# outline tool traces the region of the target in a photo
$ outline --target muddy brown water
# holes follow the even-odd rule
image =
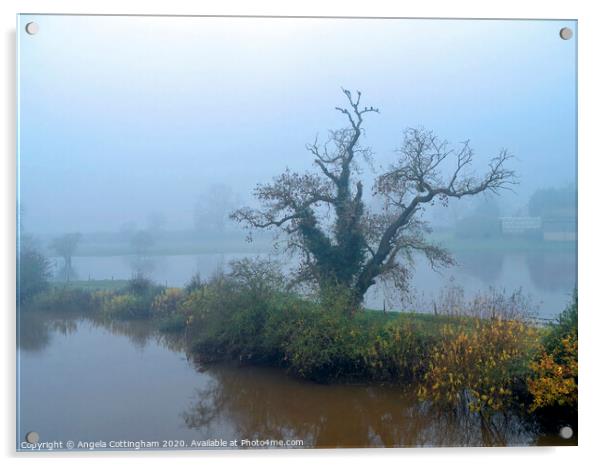
[[[541,433],[536,423],[508,414],[485,421],[478,416],[461,411],[442,412],[415,398],[416,389],[370,384],[318,384],[293,378],[280,369],[223,364],[201,367],[186,355],[181,337],[156,333],[145,321],[110,323],[81,318],[60,316],[31,312],[22,314],[19,324],[17,425],[18,429],[18,449],[27,450],[28,446],[21,443],[28,432],[37,431],[41,442],[54,441],[75,442],[75,449],[102,449],[111,442],[132,441],[159,442],[159,448],[196,448],[208,441],[235,442],[273,442],[259,444],[279,447],[278,441],[302,441],[305,447],[327,447],[537,445],[562,443],[557,435]]]

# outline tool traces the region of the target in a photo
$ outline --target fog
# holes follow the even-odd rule
[[[289,167],[293,172],[316,171],[305,145],[346,124],[345,117],[333,108],[346,104],[341,87],[362,92],[363,104],[379,108],[380,112],[366,119],[362,145],[373,148],[373,169],[365,165],[360,176],[369,188],[376,175],[394,161],[406,127],[425,127],[454,144],[469,139],[475,152],[474,173],[482,172],[503,147],[515,156],[508,167],[516,171],[520,183],[499,196],[481,196],[431,208],[425,213],[437,230],[453,229],[476,212],[490,211],[492,217],[529,216],[529,203],[535,192],[553,188],[568,193],[569,204],[576,199],[576,40],[560,40],[560,27],[577,28],[575,21],[429,20],[403,20],[61,16],[21,15],[18,22],[19,192],[22,231],[46,244],[61,233],[83,233],[80,255],[125,254],[128,248],[98,246],[143,230],[170,237],[181,255],[190,243],[221,232],[241,231],[227,216],[229,210],[254,203],[251,192],[257,183],[266,183]],[[41,30],[33,37],[24,32],[24,25],[35,19]],[[245,247],[238,245],[224,251],[239,252]]]
[[[20,201],[25,208],[24,224],[31,233],[115,231],[128,221],[144,227],[150,214],[160,212],[165,216],[166,228],[180,230],[193,228],[194,203],[214,185],[225,184],[246,200],[253,186],[289,168],[301,171],[313,168],[304,144],[346,123],[333,107],[345,103],[340,87],[362,90],[366,104],[380,108],[381,113],[367,120],[364,144],[373,147],[377,167],[393,160],[405,126],[423,126],[454,143],[471,138],[477,165],[485,163],[503,146],[513,152],[521,185],[498,201],[508,210],[521,208],[536,189],[575,182],[575,41],[561,41],[557,33],[568,21],[376,20],[39,16],[40,32],[35,36],[19,33],[19,109]],[[26,24],[32,17],[22,16],[19,23]]]

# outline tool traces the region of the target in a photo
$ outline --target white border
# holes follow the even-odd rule
[[[600,426],[600,353],[602,307],[595,300],[600,273],[596,265],[601,263],[599,240],[601,233],[599,184],[602,172],[600,142],[601,82],[602,18],[596,1],[514,0],[416,0],[409,2],[340,0],[270,1],[225,0],[212,2],[188,0],[103,0],[79,1],[75,0],[31,1],[2,0],[0,4],[3,53],[1,72],[3,104],[0,128],[4,151],[1,172],[2,262],[0,270],[0,295],[3,299],[2,370],[4,381],[1,385],[4,418],[0,424],[2,454],[9,463],[27,464],[42,461],[49,461],[59,464],[72,462],[94,464],[110,461],[144,464],[162,464],[173,459],[186,463],[243,462],[252,465],[283,464],[304,464],[310,461],[324,461],[348,464],[382,463],[431,464],[500,464],[533,462],[549,464],[586,464],[596,457]],[[568,448],[410,449],[385,450],[381,449],[280,451],[132,453],[16,454],[14,450],[15,440],[15,250],[15,46],[15,23],[18,12],[104,14],[260,15],[293,15],[504,18],[552,18],[579,19],[579,297],[581,308],[580,340],[579,447]]]

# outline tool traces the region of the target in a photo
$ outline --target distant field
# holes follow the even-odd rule
[[[108,291],[117,290],[123,288],[127,285],[128,280],[76,280],[68,282],[55,282],[54,285],[58,287],[65,286],[63,287],[82,289],[90,291],[101,290]]]
[[[172,244],[162,244],[149,250],[147,255],[152,256],[177,255],[202,254],[241,253],[266,253],[270,251],[271,245],[266,243],[261,245],[256,243],[248,244],[234,243],[236,244],[220,243],[198,244],[174,243]],[[75,256],[113,256],[128,255],[132,254],[132,250],[127,245],[113,244],[90,244],[83,247],[76,252]]]
[[[157,238],[154,245],[149,249],[147,254],[151,256],[226,253],[257,253],[270,252],[273,242],[264,235],[255,237],[252,242],[247,241],[244,231],[237,233],[226,233],[220,236],[193,235],[189,234],[185,235],[166,233]],[[111,238],[84,237],[76,252],[75,256],[107,256],[128,255],[133,253],[131,244],[127,241]]]
[[[155,244],[148,250],[147,255],[152,256],[208,254],[222,254],[269,253],[273,251],[273,240],[267,235],[258,235],[254,237],[252,242],[247,241],[244,232],[229,232],[222,235],[208,235],[174,232],[165,232],[155,240]],[[457,236],[452,232],[437,232],[430,235],[431,240],[444,246],[452,252],[488,251],[511,252],[576,252],[576,242],[562,242],[503,237],[489,238],[462,238]],[[96,257],[129,255],[134,253],[130,243],[113,235],[85,235],[74,256],[92,256]]]

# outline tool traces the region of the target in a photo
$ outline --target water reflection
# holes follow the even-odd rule
[[[143,349],[148,345],[151,340],[155,341],[153,328],[150,322],[145,320],[115,320],[100,318],[93,318],[91,321],[93,326],[104,329],[115,335],[126,336],[132,344],[135,347],[139,350]]]
[[[71,316],[66,316],[56,315],[50,316],[45,313],[31,312],[21,312],[19,318],[18,334],[17,343],[20,349],[31,352],[40,352],[50,345],[52,334],[57,333],[63,335],[68,335],[77,331],[77,321]]]
[[[484,283],[497,283],[501,276],[503,268],[505,254],[500,251],[492,251],[485,254],[478,252],[468,252],[458,253],[454,256],[460,269],[466,274],[472,277],[480,280]]]
[[[541,291],[550,292],[561,290],[568,290],[569,295],[576,286],[577,272],[577,258],[575,253],[562,253],[552,254],[534,253],[527,255],[526,260],[527,265],[531,279],[537,289]]]
[[[149,321],[144,319],[126,320],[114,320],[93,316],[88,318],[94,327],[104,329],[115,335],[125,336],[137,349],[141,350],[151,343],[159,345],[172,352],[181,352],[186,350],[187,344],[186,340],[180,333],[159,332],[155,323]]]
[[[160,333],[148,320],[112,321],[88,315],[84,317],[32,312],[21,314],[19,351],[26,351],[21,356],[23,430],[43,423],[47,431],[73,439],[85,431],[87,437],[105,439],[114,437],[117,418],[124,438],[137,438],[144,433],[147,438],[208,438],[274,440],[303,439],[306,447],[427,446],[527,445],[544,442],[534,422],[529,424],[512,413],[500,414],[488,420],[461,408],[442,412],[430,404],[417,401],[414,389],[379,385],[321,385],[289,377],[282,369],[242,366],[228,364],[204,366],[194,361],[186,351],[188,343],[183,335],[175,333]],[[68,423],[57,419],[56,412],[69,412],[72,417]],[[115,406],[117,394],[121,404]],[[47,401],[38,407],[40,399]]]
[[[36,318],[32,314],[34,313],[21,313],[19,320],[17,339],[18,349],[31,352],[40,352],[50,344],[51,335],[46,322],[40,318]]]
[[[89,328],[107,331],[112,335],[123,336],[127,337],[131,344],[139,350],[143,350],[150,342],[158,344],[173,352],[181,352],[187,349],[187,341],[180,333],[164,333],[158,331],[155,324],[147,320],[142,319],[132,320],[117,320],[105,318],[93,313],[82,313],[78,314],[68,313],[27,311],[20,313],[19,324],[19,336],[17,343],[19,349],[32,352],[41,352],[49,346],[52,340],[52,335],[56,333],[65,336],[77,332],[79,323],[85,320]]]
[[[238,438],[255,439],[303,439],[306,446],[329,448],[335,447],[396,446],[441,446],[524,445],[533,442],[533,436],[514,415],[502,415],[487,419],[463,409],[444,412],[427,403],[418,402],[412,389],[404,391],[398,387],[351,385],[322,385],[300,381],[284,375],[280,370],[254,367],[212,366],[208,372],[214,377],[213,382],[198,390],[194,402],[182,416],[187,426],[210,435],[226,423],[234,426]]]

